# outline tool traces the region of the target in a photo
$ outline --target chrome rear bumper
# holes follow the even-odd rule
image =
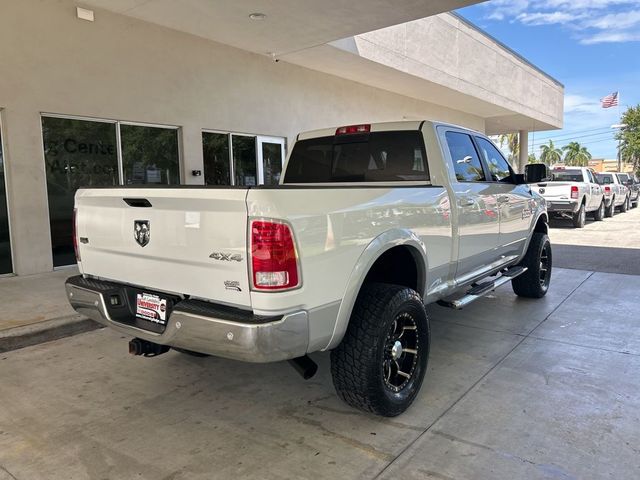
[[[250,362],[264,363],[295,358],[306,355],[309,341],[308,315],[306,311],[300,311],[288,314],[269,321],[245,322],[215,317],[181,309],[180,302],[175,306],[168,319],[164,332],[157,333],[115,321],[110,317],[103,292],[98,288],[91,288],[74,284],[78,277],[72,277],[66,281],[67,298],[76,311],[102,324],[113,328],[119,332],[156,343],[195,351],[221,357]],[[93,285],[100,282],[92,279]]]

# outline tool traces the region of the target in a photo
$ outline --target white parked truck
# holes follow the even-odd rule
[[[594,220],[599,221],[604,219],[606,206],[603,187],[598,182],[595,171],[585,167],[572,167],[556,166],[551,169],[552,177],[550,182],[539,183],[532,186],[533,190],[543,196],[547,203],[547,210],[551,216],[570,217],[575,228],[583,228],[586,222],[587,213],[592,213]]]
[[[251,362],[290,360],[306,378],[317,368],[307,354],[331,350],[331,372],[338,395],[354,407],[387,416],[399,415],[413,402],[426,373],[431,333],[424,305],[434,302],[459,309],[508,281],[519,296],[538,298],[546,294],[551,278],[552,258],[545,201],[527,185],[543,180],[549,171],[542,165],[529,165],[525,175],[516,175],[497,148],[482,134],[455,126],[426,121],[356,125],[299,134],[278,186],[226,187],[185,186],[156,188],[134,187],[81,189],[76,194],[75,234],[80,275],[67,279],[66,288],[71,305],[79,312],[132,337],[129,352],[153,357],[172,348],[187,353],[207,354]]]
[[[606,208],[605,212],[607,217],[613,217],[615,213],[615,209],[619,208],[621,213],[625,213],[629,207],[629,188],[625,185],[622,184],[617,174],[605,172],[603,173],[597,173],[597,178],[603,188]]]

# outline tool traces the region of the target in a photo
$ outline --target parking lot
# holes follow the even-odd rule
[[[113,331],[102,329],[0,355],[0,479],[89,479],[348,478],[512,479],[517,478],[638,478],[640,474],[640,338],[638,332],[640,240],[640,209],[575,230],[558,221],[552,230],[556,263],[549,295],[538,301],[515,297],[508,285],[460,312],[429,306],[432,325],[432,351],[426,382],[415,404],[404,414],[391,420],[362,414],[341,403],[335,395],[329,372],[329,357],[327,353],[313,355],[321,370],[312,380],[304,381],[286,363],[254,365],[213,358],[196,358],[173,352],[154,359],[128,356],[126,339]],[[585,249],[575,255],[575,244]]]

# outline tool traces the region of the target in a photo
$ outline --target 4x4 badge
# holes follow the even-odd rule
[[[150,220],[134,220],[134,238],[141,247],[145,247],[149,243],[150,239]]]

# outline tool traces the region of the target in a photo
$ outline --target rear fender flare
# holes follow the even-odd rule
[[[399,246],[407,246],[412,248],[414,256],[417,260],[418,268],[419,295],[424,299],[428,267],[428,261],[426,245],[413,231],[405,229],[392,229],[381,234],[370,242],[358,259],[353,269],[342,298],[332,336],[328,344],[323,350],[329,350],[338,346],[346,331],[356,299],[365,279],[371,268],[381,255],[390,249]]]

